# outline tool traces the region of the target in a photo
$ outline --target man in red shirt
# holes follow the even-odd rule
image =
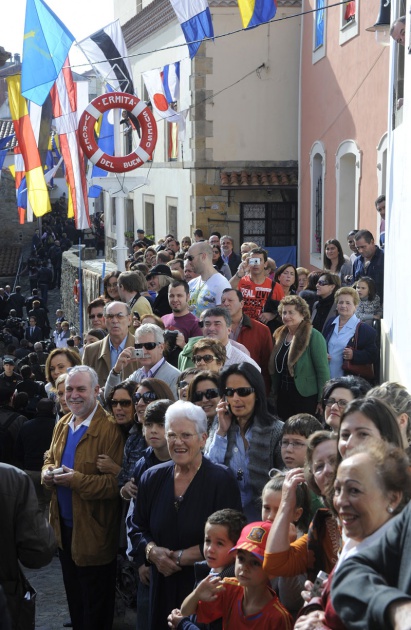
[[[247,262],[242,262],[237,271],[230,281],[232,288],[241,290],[244,300],[244,313],[252,319],[259,320],[266,302],[268,298],[279,301],[285,296],[280,285],[275,283],[265,275],[265,270],[267,262],[267,251],[261,248],[251,249]]]

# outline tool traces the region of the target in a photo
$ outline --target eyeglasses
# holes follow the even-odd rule
[[[251,387],[245,387],[233,388],[229,387],[225,389],[225,396],[229,397],[233,397],[236,392],[239,397],[246,397],[250,395],[255,392],[255,388]]]
[[[112,320],[115,318],[116,318],[120,321],[128,316],[127,313],[119,313],[111,314],[111,313],[105,315],[106,319],[111,320]]]
[[[141,349],[143,348],[147,350],[152,350],[156,348],[156,346],[161,345],[157,342],[148,342],[144,343],[135,343],[134,345],[135,349]]]
[[[95,314],[91,314],[89,315],[89,319],[93,319],[96,318],[101,319],[105,316],[104,315],[103,313],[99,313]]]
[[[148,404],[153,401],[157,400],[157,395],[153,392],[144,392],[143,394],[139,393],[135,393],[133,396],[133,400],[136,405],[142,398],[145,404]]]
[[[133,401],[124,399],[125,400],[113,400],[115,399],[111,400],[111,407],[113,408],[118,406],[119,404],[121,408],[127,408],[131,406]]]
[[[194,255],[186,255],[184,259],[189,261],[192,262],[196,256],[198,256],[202,255],[202,251],[201,253]]]
[[[291,448],[297,450],[302,448],[306,446],[306,443],[297,441],[281,440],[280,443],[281,448],[288,449],[286,448]]]
[[[181,380],[179,384],[178,382],[178,388],[182,389],[188,386],[189,384],[188,382],[183,380],[182,382]]]
[[[333,398],[329,398],[324,400],[324,405],[327,407],[331,407],[336,404],[340,408],[338,409],[343,409],[347,406],[349,401],[343,399],[337,400]]]
[[[195,434],[184,432],[180,434],[177,434],[170,432],[166,434],[166,437],[169,442],[174,442],[178,439],[185,442],[189,441],[193,438],[199,435],[196,432]]]
[[[203,362],[207,364],[212,362],[214,360],[218,360],[216,356],[209,354],[205,354],[207,355],[194,355],[192,358],[193,362],[196,364]]]
[[[319,280],[317,283],[317,286],[327,286],[331,284],[329,283],[328,282]]]
[[[220,395],[219,394],[218,390],[214,388],[210,388],[202,392],[200,391],[195,393],[195,400],[196,402],[200,402],[202,401],[204,397],[208,400],[214,399],[218,397]]]

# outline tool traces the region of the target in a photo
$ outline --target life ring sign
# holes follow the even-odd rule
[[[146,104],[135,96],[127,93],[115,92],[97,97],[85,109],[80,119],[79,130],[80,143],[86,156],[92,163],[109,172],[120,173],[131,171],[140,167],[149,159],[153,152],[157,141],[157,126],[153,114]],[[130,154],[120,157],[113,156],[105,153],[99,148],[94,133],[94,126],[99,117],[108,110],[117,108],[124,109],[135,115],[141,125],[141,140],[139,146]]]

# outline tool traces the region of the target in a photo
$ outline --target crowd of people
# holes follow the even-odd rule
[[[278,268],[262,246],[246,241],[236,253],[232,236],[212,233],[206,241],[200,229],[180,242],[171,233],[155,245],[140,229],[125,271],[110,272],[104,279],[104,293],[89,303],[85,338],[75,334],[59,308],[52,326],[41,286],[33,287],[29,298],[5,286],[0,292],[10,341],[5,346],[0,377],[0,460],[6,488],[0,487],[0,507],[15,477],[24,488],[25,502],[10,518],[10,529],[24,516],[26,532],[6,535],[0,545],[17,546],[0,560],[0,579],[15,628],[25,628],[21,615],[25,581],[16,560],[30,567],[48,563],[57,545],[72,625],[77,630],[111,629],[121,566],[128,561],[135,578],[131,600],[136,609],[137,630],[216,628],[235,630],[245,627],[308,630],[314,628],[389,627],[387,619],[397,598],[378,575],[389,551],[395,558],[399,547],[408,548],[401,532],[408,527],[411,484],[408,455],[411,432],[411,395],[399,383],[378,383],[378,323],[383,311],[383,252],[367,230],[352,231],[347,237],[351,253],[349,258],[336,238],[324,243],[324,270],[315,273],[287,262]],[[398,588],[408,590],[409,573],[399,560],[386,561],[388,574],[397,573]],[[367,560],[375,542],[383,559],[373,565]],[[29,519],[39,540],[30,555]],[[363,591],[375,602],[373,612],[364,612]],[[360,566],[368,562],[373,577],[364,578]],[[351,592],[351,569],[358,586]]]

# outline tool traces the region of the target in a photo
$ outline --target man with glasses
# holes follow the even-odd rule
[[[229,281],[215,269],[212,262],[213,252],[212,248],[207,242],[199,242],[192,245],[185,256],[185,259],[189,261],[194,272],[200,276],[189,282],[190,292],[189,308],[192,313],[198,317],[207,308],[221,304],[221,295],[223,290],[230,287]]]
[[[100,474],[97,465],[98,456],[103,453],[108,455],[115,463],[121,466],[123,453],[123,439],[118,425],[109,422],[107,414],[97,401],[99,390],[96,371],[87,366],[77,366],[70,369],[65,382],[66,402],[71,412],[65,416],[56,426],[50,448],[47,453],[42,473],[42,483],[52,491],[50,510],[50,522],[56,536],[69,609],[74,628],[92,628],[111,629],[114,615],[116,564],[119,534],[118,480],[114,473]]]
[[[218,341],[225,347],[226,353],[226,361],[223,368],[225,368],[231,365],[244,362],[251,363],[261,372],[260,366],[245,352],[239,348],[247,349],[237,342],[230,341],[231,325],[231,315],[224,307],[214,307],[206,310],[202,316],[203,328],[203,336]],[[179,369],[183,370],[193,366],[192,354],[193,346],[200,338],[195,337],[190,339],[180,354],[179,359]]]
[[[123,379],[120,375],[127,370],[131,370],[130,380],[140,383],[144,378],[155,378],[164,381],[171,389],[176,399],[178,398],[177,391],[177,382],[181,372],[166,361],[163,355],[164,347],[164,337],[163,332],[160,327],[154,324],[144,324],[135,331],[135,339],[132,347],[127,347],[122,351],[108,377],[105,389],[106,398],[114,386],[120,383]],[[136,365],[137,360],[138,360],[141,367],[134,371],[132,366]],[[136,350],[143,354],[137,359]]]
[[[90,328],[95,329],[101,329],[106,331],[106,323],[104,315],[105,300],[101,298],[97,298],[90,303],[87,308],[87,311],[90,323]]]
[[[125,348],[134,348],[134,336],[128,331],[131,324],[131,310],[128,304],[116,301],[112,301],[105,305],[103,312],[105,319],[108,334],[103,340],[86,345],[82,359],[83,364],[92,367],[97,373],[100,386],[104,386],[112,368],[116,365],[119,356]],[[134,369],[133,366],[125,364],[123,369],[118,373],[119,381],[130,377]]]

